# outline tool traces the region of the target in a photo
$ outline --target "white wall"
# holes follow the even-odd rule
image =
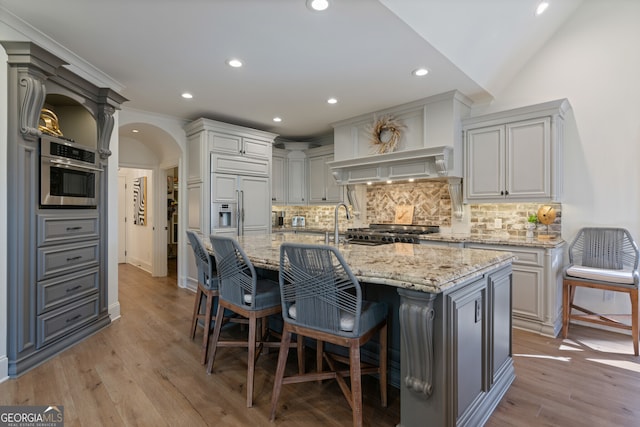
[[[137,266],[151,273],[152,267],[153,245],[149,243],[153,241],[153,228],[155,224],[155,214],[153,209],[147,209],[147,222],[145,226],[133,224],[134,211],[133,200],[133,180],[139,177],[147,177],[147,207],[153,206],[154,202],[154,193],[153,176],[152,171],[144,169],[129,169],[121,168],[120,174],[126,176],[126,182],[127,186],[125,199],[127,204],[126,208],[127,216],[126,232],[127,234],[127,263]],[[117,255],[115,264],[117,264]]]
[[[570,125],[564,149],[564,190],[562,227],[564,240],[571,241],[579,228],[589,225],[626,227],[640,242],[640,175],[638,164],[640,157],[640,51],[638,44],[640,40],[640,0],[609,0],[605,1],[585,1],[575,14],[532,59],[502,93],[496,95],[495,101],[487,110],[475,109],[473,115],[562,98],[568,98],[573,108],[575,126]],[[602,292],[581,289],[576,297],[579,302],[588,300],[601,308],[630,310],[628,298],[621,294],[616,296],[613,302],[603,302]]]
[[[128,167],[148,167],[153,170],[159,187],[164,182],[160,174],[164,169],[177,166],[179,171],[179,188],[180,200],[178,206],[178,217],[180,221],[178,235],[184,237],[186,228],[183,220],[187,217],[187,204],[188,200],[186,188],[187,177],[186,172],[186,136],[183,128],[187,121],[153,113],[124,108],[121,112],[119,118],[120,129],[129,129],[142,124],[141,128],[153,135],[152,140],[144,144],[127,136],[125,132],[120,132],[120,165]],[[179,239],[178,248],[178,286],[187,287],[187,269],[189,265],[189,260],[185,255],[190,250],[184,239]],[[156,204],[157,209],[163,216],[166,211],[166,201],[158,200]],[[160,241],[162,236],[166,237],[164,230],[165,222],[157,231],[156,241]],[[112,203],[117,203],[117,199],[111,199]],[[160,206],[163,202],[165,206]]]

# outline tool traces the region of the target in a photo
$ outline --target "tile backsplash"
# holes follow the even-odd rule
[[[414,205],[413,224],[438,225],[442,227],[450,227],[452,223],[451,204],[447,180],[443,179],[434,180],[424,180],[411,183],[375,184],[366,186],[366,214],[361,218],[364,223],[394,223],[396,207],[402,205]],[[469,212],[470,234],[478,236],[509,234],[514,237],[524,237],[526,233],[525,225],[530,214],[536,214],[541,205],[551,205],[556,211],[556,220],[548,228],[541,224],[537,224],[536,234],[561,234],[562,212],[562,205],[558,203],[484,203],[465,205]],[[308,227],[333,228],[335,204],[330,205],[286,206],[273,206],[272,211],[285,211],[285,224],[290,226],[292,216],[304,216]],[[347,221],[342,208],[339,214],[339,222],[341,231],[353,226],[353,221]]]
[[[539,234],[561,234],[562,206],[560,203],[500,203],[488,204],[470,204],[471,235],[481,235],[507,233],[511,236],[518,237],[524,237],[526,233],[525,226],[527,219],[530,214],[537,214],[538,209],[543,205],[547,205],[553,207],[556,212],[556,218],[553,224],[550,224],[547,231],[547,226],[541,224],[537,224],[537,228],[534,233]],[[496,228],[496,219],[500,220],[501,226]]]
[[[413,224],[451,226],[451,202],[449,194],[447,181],[441,180],[425,180],[425,181],[385,184],[385,183],[369,185],[366,190],[367,199],[366,213],[367,223],[393,223],[397,206],[414,205]]]

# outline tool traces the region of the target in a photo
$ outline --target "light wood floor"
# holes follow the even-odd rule
[[[64,405],[66,426],[325,426],[348,426],[351,422],[350,411],[335,382],[284,386],[275,424],[268,421],[273,374],[277,359],[276,353],[260,356],[256,372],[256,393],[254,408],[245,408],[246,353],[239,349],[219,350],[213,375],[206,375],[205,368],[199,364],[200,331],[195,341],[188,340],[188,332],[194,293],[176,287],[175,276],[163,279],[153,279],[146,273],[132,266],[120,265],[120,287],[121,317],[104,330],[18,378],[0,383],[0,405]],[[517,378],[486,425],[492,426],[640,426],[640,358],[633,356],[630,337],[572,325],[569,340],[553,339],[515,330],[513,351]],[[377,380],[365,381],[365,424],[372,426],[392,426],[399,422],[399,392],[390,387],[389,408],[380,408]],[[293,359],[290,368],[296,370]]]

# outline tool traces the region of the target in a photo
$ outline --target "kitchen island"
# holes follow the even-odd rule
[[[483,425],[515,378],[511,352],[511,254],[497,251],[453,248],[395,243],[380,246],[340,245],[340,250],[355,275],[363,285],[365,298],[384,300],[390,305],[390,372],[394,371],[394,358],[400,366],[397,384],[401,391],[401,427],[430,426]],[[275,271],[279,269],[280,245],[284,242],[320,244],[325,241],[323,236],[289,233],[243,236],[237,239],[255,267]]]

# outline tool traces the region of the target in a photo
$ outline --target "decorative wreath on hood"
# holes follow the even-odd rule
[[[397,147],[398,142],[401,137],[401,131],[405,128],[404,124],[390,115],[386,115],[379,118],[373,125],[371,129],[371,143],[376,154],[380,154],[393,152]]]

